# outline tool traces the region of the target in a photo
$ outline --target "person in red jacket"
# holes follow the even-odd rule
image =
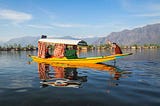
[[[113,54],[122,54],[122,50],[121,49],[116,43],[112,43],[112,45],[111,45],[113,49]]]
[[[122,54],[123,53],[120,47],[115,43],[108,40],[107,43],[108,44],[111,46],[112,53],[110,53],[114,55],[117,54]]]

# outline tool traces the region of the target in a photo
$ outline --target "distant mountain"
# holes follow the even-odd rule
[[[151,24],[153,25],[148,25],[143,27],[132,29],[134,30],[124,30],[120,32],[113,32],[106,37],[104,37],[99,39],[95,42],[93,43],[96,44],[100,44],[100,43],[104,44],[106,41],[107,40],[111,40],[109,41],[115,42],[122,45],[130,45],[137,44],[141,45],[146,44],[160,44],[160,24]]]
[[[90,44],[95,44],[93,43],[97,41],[97,39],[101,38],[99,37],[87,37],[85,38],[80,38],[83,40],[87,42],[87,44],[92,45]]]
[[[8,40],[10,41],[4,42],[7,44],[13,44],[11,45],[16,44],[21,44],[21,46],[25,46],[31,44],[35,46],[37,45],[38,40],[40,37],[26,36],[25,37],[15,38]]]
[[[84,40],[89,44],[97,44],[97,45],[101,44],[105,44],[106,40],[111,40],[109,41],[115,42],[121,45],[126,45],[141,44],[139,45],[148,44],[160,44],[160,22],[159,24],[155,24],[149,25],[143,27],[137,28],[130,30],[125,30],[118,32],[113,32],[108,35],[109,36],[103,37],[93,37],[79,38],[75,38],[70,36],[58,37],[52,37],[54,38],[71,39],[80,39]],[[4,43],[9,44],[21,44],[23,46],[27,46],[25,45],[31,44],[35,46],[37,46],[37,43],[40,38],[41,37],[26,36],[25,37],[15,38],[10,40]]]
[[[30,44],[36,46],[37,46],[38,41],[40,38],[40,37],[26,36],[24,37],[15,38],[8,40],[10,41],[8,41],[4,43],[9,45],[9,44],[13,45],[16,44],[20,44],[21,46],[25,46]],[[76,38],[69,36],[65,36],[63,37],[53,37],[53,38],[68,39],[76,39],[74,40],[79,39],[85,40],[88,44],[91,44],[99,38],[97,37],[89,38],[91,37],[87,38]]]
[[[77,40],[79,38],[75,38],[70,36],[64,36],[62,37],[55,37],[53,38],[62,39],[72,39]]]

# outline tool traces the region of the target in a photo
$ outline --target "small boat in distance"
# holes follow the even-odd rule
[[[46,37],[43,36],[38,42],[38,56],[31,56],[32,60],[36,62],[54,63],[72,64],[76,64],[93,63],[98,63],[113,60],[127,56],[132,54],[133,53],[128,53],[120,54],[105,56],[87,57],[79,58],[77,54],[77,46],[87,46],[87,42],[86,42],[83,40],[64,39],[50,39]],[[49,50],[52,50],[53,54],[51,54],[50,55]]]

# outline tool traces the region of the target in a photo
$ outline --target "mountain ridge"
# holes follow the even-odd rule
[[[102,37],[91,37],[79,38],[75,38],[71,36],[57,37],[53,37],[53,38],[70,39],[80,39],[85,40],[90,46],[90,44],[97,45],[105,44],[107,40],[109,40],[113,42],[115,42],[121,45],[131,45],[138,44],[136,45],[153,44],[160,44],[160,23],[156,23],[158,24],[152,24],[141,27],[135,28],[130,30],[126,29],[123,30],[118,32],[111,32],[108,36]],[[25,36],[23,37],[15,38],[8,40],[10,41],[5,42],[5,44],[21,44],[21,46],[25,46],[31,44],[35,46],[37,46],[37,43],[40,38],[40,36],[35,37],[31,36]]]
[[[23,36],[25,37],[13,38],[3,43],[4,44],[10,45],[19,44],[22,46],[26,46],[30,44],[34,46],[37,46],[38,40],[40,39],[40,35],[39,37],[37,36],[38,37],[30,36]],[[52,37],[50,36],[49,39],[51,37],[51,38],[55,38],[58,39],[56,38],[63,39],[72,39],[77,40],[78,39],[85,40],[89,45],[93,43],[93,40],[95,40],[99,38],[100,37],[95,37],[89,38],[91,37],[86,38],[88,37],[84,38],[75,38],[71,36],[56,37]]]
[[[108,40],[113,41],[111,42],[115,42],[121,45],[132,45],[136,44],[140,45],[149,44],[160,44],[160,23],[156,23],[158,24],[154,24],[143,26],[144,27],[135,28],[131,30],[126,29],[119,32],[114,32],[110,33],[107,37],[102,37],[104,38],[99,39],[94,43],[97,44],[101,42],[103,44]]]

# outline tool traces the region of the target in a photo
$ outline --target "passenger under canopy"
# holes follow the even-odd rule
[[[38,42],[38,57],[43,58],[47,58],[46,55],[48,52],[48,46],[50,45],[54,45],[55,49],[54,47],[54,52],[53,57],[55,57],[60,58],[65,57],[65,50],[67,45],[71,45],[72,46],[76,45],[77,47],[77,45],[80,46],[87,46],[87,43],[85,41],[81,40],[64,39],[48,39],[44,38],[46,39],[40,39]]]

